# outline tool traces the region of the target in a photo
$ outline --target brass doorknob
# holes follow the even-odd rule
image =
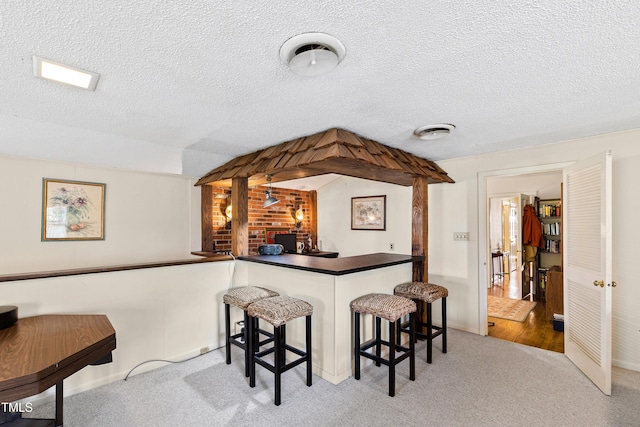
[[[615,287],[617,286],[617,283],[614,281],[613,280],[611,284],[608,284],[608,286]]]
[[[604,287],[604,281],[602,280],[598,280],[600,281],[595,281],[593,282],[594,286],[597,286]]]

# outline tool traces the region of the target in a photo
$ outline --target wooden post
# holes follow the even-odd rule
[[[239,256],[248,255],[249,244],[248,229],[248,177],[237,177],[232,179],[231,202],[233,207],[232,226],[232,255]]]
[[[313,189],[310,193],[310,234],[314,245],[319,245],[317,240],[318,236],[317,234],[318,230],[317,228],[318,224],[317,215],[317,192]]]
[[[428,281],[428,179],[425,177],[414,177],[413,181],[412,202],[412,256],[424,256],[424,261],[416,262],[413,263],[413,281]]]
[[[214,250],[213,214],[213,188],[209,185],[201,185],[201,250],[204,252],[210,252]]]

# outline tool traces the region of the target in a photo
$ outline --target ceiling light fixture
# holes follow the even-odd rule
[[[279,202],[278,198],[272,197],[272,192],[271,179],[272,181],[271,175],[266,175],[267,181],[269,182],[269,186],[268,190],[265,191],[266,196],[267,196],[263,206],[265,208],[275,204]]]
[[[441,138],[446,136],[450,134],[455,128],[455,126],[451,124],[437,124],[425,126],[418,128],[414,131],[414,135],[424,140],[432,140]]]
[[[292,72],[305,77],[310,77],[317,76],[328,73],[332,70],[344,59],[346,52],[344,46],[339,40],[334,37],[324,33],[304,33],[293,37],[288,40],[281,46],[280,53],[281,60],[288,65]]]
[[[93,91],[96,87],[100,74],[83,70],[43,58],[33,56],[33,71],[35,76],[46,79]]]

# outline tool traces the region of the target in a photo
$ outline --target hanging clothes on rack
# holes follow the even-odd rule
[[[544,240],[542,232],[542,225],[532,205],[528,204],[524,207],[523,218],[523,235],[522,233],[523,242],[524,274],[523,281],[530,283],[529,294],[530,299],[533,300],[533,296],[536,292],[533,284],[535,275],[534,269],[536,264],[536,257],[538,248],[544,248]]]
[[[544,246],[544,241],[542,233],[542,226],[540,221],[536,214],[532,204],[528,204],[524,207],[523,222],[523,245],[527,245],[542,249]]]

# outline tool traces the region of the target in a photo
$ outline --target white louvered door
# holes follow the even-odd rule
[[[607,395],[611,395],[611,381],[612,289],[616,284],[612,282],[611,167],[611,151],[580,162],[564,170],[563,221],[566,227],[563,234],[564,298],[564,331],[565,353],[570,360]]]

